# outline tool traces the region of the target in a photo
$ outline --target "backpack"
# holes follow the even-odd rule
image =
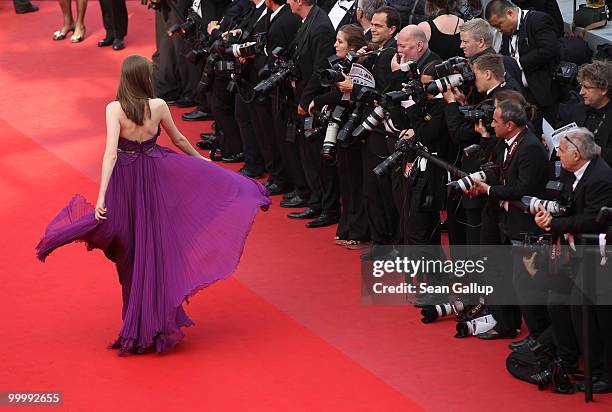
[[[593,56],[593,60],[612,60],[612,45],[610,44],[602,44],[598,45],[596,50]]]
[[[553,355],[546,346],[540,344],[529,350],[522,350],[512,351],[508,356],[506,360],[506,368],[511,375],[520,380],[536,385],[539,383],[531,377],[548,369],[553,360]]]

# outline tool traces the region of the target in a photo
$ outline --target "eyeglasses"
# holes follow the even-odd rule
[[[564,134],[563,136],[569,143],[573,145],[579,154],[581,155],[581,153],[577,145],[569,138],[567,134]]]
[[[598,89],[600,87],[594,86],[589,86],[582,83],[579,83],[580,87],[585,89],[586,90]]]

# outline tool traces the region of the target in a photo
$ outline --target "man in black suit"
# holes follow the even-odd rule
[[[554,22],[554,25],[557,36],[561,37],[564,32],[564,24],[562,15],[560,10],[559,5],[557,0],[515,0],[517,5],[522,8],[526,9],[533,10],[545,13],[551,16]]]
[[[127,35],[128,23],[128,14],[125,0],[99,0],[102,13],[104,27],[106,31],[105,38],[98,42],[98,47],[104,47],[112,45],[113,50],[121,50],[125,48],[124,42],[123,38]]]
[[[505,69],[503,56],[492,53],[480,53],[472,62],[472,67],[475,77],[475,93],[469,94],[482,97],[481,101],[471,101],[467,104],[478,104],[487,99],[494,99],[497,93],[504,90],[519,90],[515,82],[508,84],[505,80]],[[448,104],[445,108],[445,118],[451,140],[463,149],[473,144],[480,144],[482,148],[488,143],[485,139],[481,143],[481,137],[474,129],[473,123],[465,119],[464,115],[460,112],[457,100],[460,96],[453,90],[449,89],[442,95]],[[482,208],[486,200],[482,197],[473,197],[463,196],[461,202],[465,212],[466,227],[465,232],[467,245],[480,245],[480,236]],[[481,168],[481,159],[476,156],[464,156],[461,160],[461,170],[470,173],[475,172]],[[485,20],[481,20],[484,24],[488,25]]]
[[[552,17],[544,12],[522,10],[508,0],[492,0],[487,6],[485,12],[486,17],[491,25],[503,33],[503,39],[500,53],[514,58],[518,63],[522,71],[522,83],[525,88],[525,96],[527,100],[537,105],[542,116],[554,127],[556,123],[560,95],[558,89],[553,83],[553,73],[559,62],[560,54],[558,36]],[[541,117],[536,122],[537,134],[541,131]]]
[[[263,102],[257,111],[260,122],[267,119],[266,126],[273,128],[272,133],[268,132],[261,136],[266,140],[261,144],[269,173],[268,185],[275,184],[280,187],[289,187],[292,191],[284,195],[280,203],[280,207],[293,208],[308,206],[307,202],[310,197],[310,189],[306,180],[292,126],[297,109],[293,91],[290,86],[280,83],[277,90],[270,93],[269,103]],[[273,65],[275,58],[272,53],[277,48],[288,50],[295,37],[302,23],[300,17],[292,12],[285,0],[265,0],[270,11],[267,22],[266,60],[265,64],[269,69]],[[270,123],[269,113],[273,115]],[[266,113],[268,106],[271,112]]]
[[[531,217],[510,201],[520,201],[523,196],[541,196],[545,188],[548,178],[547,160],[544,148],[539,140],[527,127],[527,115],[524,107],[518,102],[511,100],[499,101],[494,112],[492,126],[497,137],[501,139],[497,147],[497,164],[499,172],[488,180],[492,183],[476,182],[475,194],[486,194],[494,201],[500,201],[500,229],[503,244],[522,246],[523,233],[542,233]],[[493,330],[478,336],[483,339],[515,338],[520,324],[520,315],[514,306],[492,306],[493,314],[498,323]],[[521,302],[532,302],[545,292],[528,288],[531,280],[519,257],[515,255],[512,282]],[[539,306],[521,306],[530,335],[536,338],[549,324],[546,308]],[[502,292],[513,289],[507,274],[490,273],[492,280],[496,282],[495,288]],[[503,303],[512,303],[505,299]]]
[[[564,117],[566,123],[575,122],[579,126],[583,126],[590,130],[595,136],[595,141],[601,153],[601,157],[610,165],[612,165],[612,104],[610,104],[610,98],[612,90],[612,63],[608,61],[596,61],[591,64],[582,65],[577,76],[581,86],[580,93],[584,100],[583,103],[567,108],[568,113]]]
[[[603,206],[612,207],[612,170],[598,154],[599,149],[595,142],[593,133],[584,127],[566,132],[561,138],[557,150],[564,172],[560,177],[571,197],[570,216],[552,217],[550,213],[542,209],[536,214],[535,221],[539,227],[556,235],[592,233],[596,234],[605,231],[605,226],[596,222],[596,217]],[[590,306],[591,337],[593,368],[593,375],[598,378],[593,384],[593,393],[605,393],[612,392],[612,306],[601,304]],[[551,315],[554,336],[558,354],[565,361],[577,363],[578,349],[575,344],[576,336],[581,336],[582,319],[579,306],[572,307],[573,322],[569,319],[567,307],[557,307]],[[576,383],[579,390],[584,390],[584,383],[580,381]],[[581,302],[574,295],[573,304],[578,306]],[[583,273],[582,276],[594,276],[594,273]],[[581,280],[576,278],[575,285],[581,285]],[[578,270],[573,270],[570,276],[574,276]],[[605,285],[598,283],[598,289]],[[575,289],[574,294],[579,294],[579,290]],[[555,321],[555,317],[560,317],[560,321]]]
[[[328,57],[335,55],[335,31],[329,18],[325,12],[315,4],[316,0],[287,0],[292,12],[302,18],[303,22],[291,47],[291,54],[296,65],[299,76],[295,83],[295,96],[298,103],[297,114],[301,125],[306,115],[310,102],[325,89],[320,85],[320,72],[328,66]],[[290,213],[288,217],[296,219],[303,219],[316,218],[305,226],[312,228],[327,226],[338,222],[340,209],[338,180],[335,165],[325,162],[320,155],[323,141],[321,136],[312,141],[307,141],[303,133],[299,133],[296,138],[304,171],[311,193],[308,202],[310,207],[301,212]]]

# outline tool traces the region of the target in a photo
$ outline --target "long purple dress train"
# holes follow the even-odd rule
[[[114,347],[121,348],[120,353],[141,352],[155,344],[156,352],[164,352],[176,345],[183,337],[180,327],[194,325],[182,308],[183,301],[193,295],[200,289],[229,276],[237,266],[242,253],[245,241],[258,209],[266,210],[271,203],[264,187],[255,181],[201,159],[177,153],[156,143],[159,131],[154,137],[141,143],[119,137],[118,158],[108,185],[105,201],[107,220],[96,221],[93,207],[81,195],[75,195],[69,204],[51,222],[37,247],[37,256],[42,262],[56,248],[74,241],[84,241],[88,249],[99,248],[116,264],[122,289],[123,302],[122,317],[124,323]]]

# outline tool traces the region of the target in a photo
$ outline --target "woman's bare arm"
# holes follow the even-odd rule
[[[162,100],[161,107],[162,112],[161,121],[162,126],[169,136],[176,147],[186,154],[206,160],[210,161],[211,160],[202,156],[189,142],[185,137],[177,128],[173,120],[169,109],[166,103]]]
[[[99,192],[98,199],[96,205],[96,219],[107,219],[104,215],[106,211],[104,202],[105,196],[109,181],[117,159],[117,149],[120,130],[119,117],[120,105],[116,102],[110,102],[106,108],[106,128],[107,132],[105,149],[102,162],[102,167]]]

